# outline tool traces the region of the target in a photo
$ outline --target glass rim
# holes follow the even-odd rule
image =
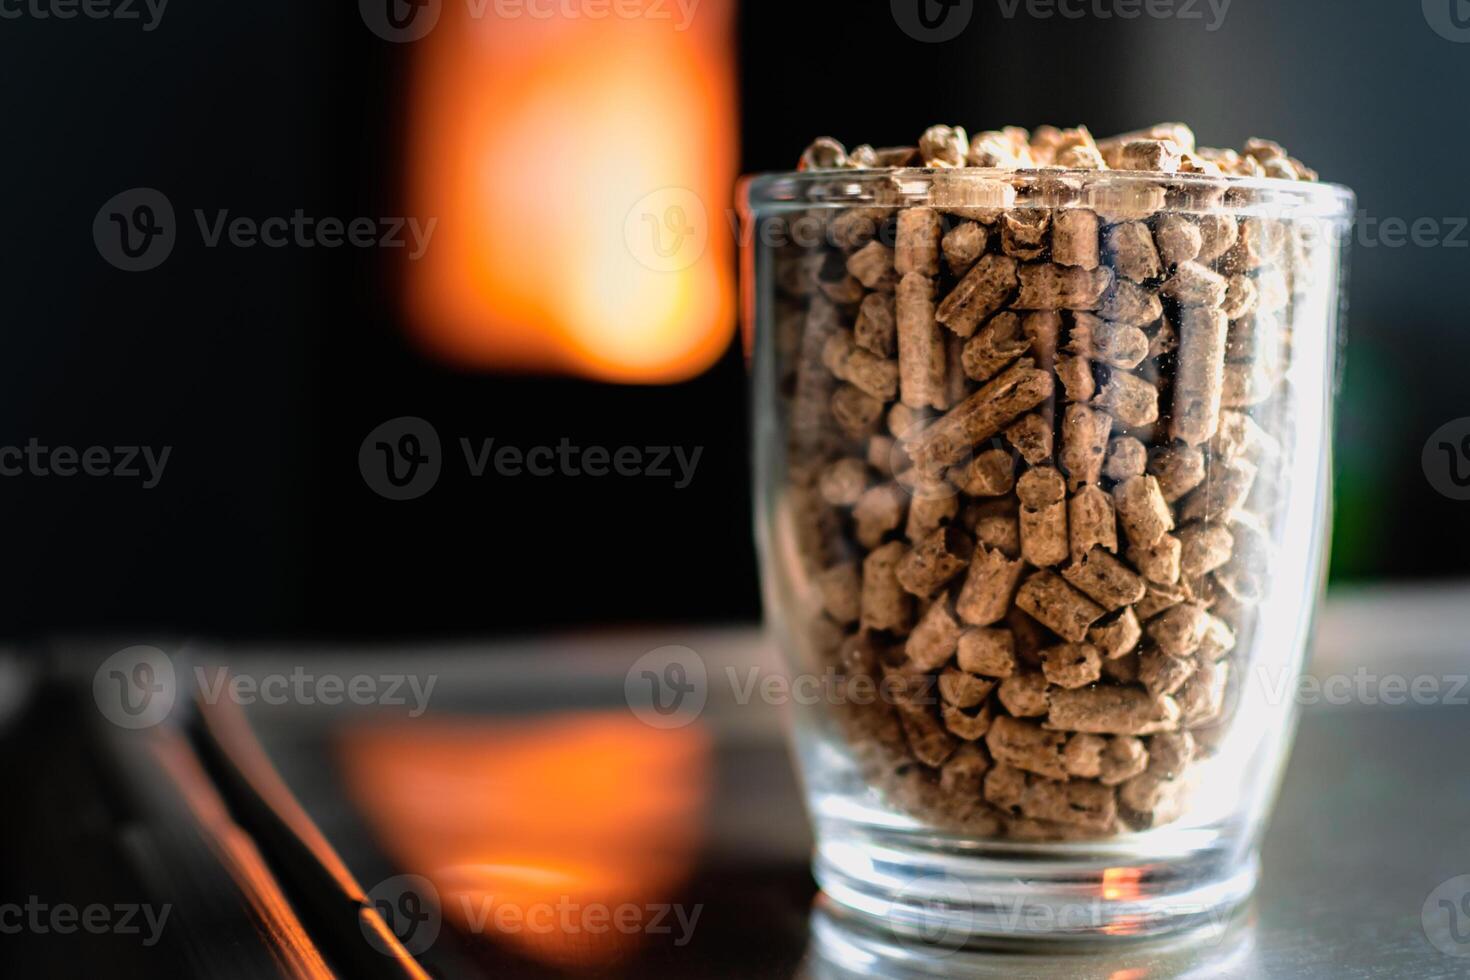
[[[929,204],[941,210],[974,205],[972,201],[936,202],[929,197],[931,187],[989,187],[1001,192],[1004,184],[1015,190],[1053,183],[1076,195],[1076,200],[994,205],[998,208],[1040,206],[1063,208],[1089,208],[1094,203],[1086,198],[1088,191],[1156,186],[1184,194],[1225,195],[1209,209],[1235,213],[1267,213],[1277,217],[1351,217],[1357,196],[1346,185],[1279,178],[1110,170],[1086,170],[1055,168],[897,168],[758,172],[741,176],[737,184],[737,202],[743,210],[769,213],[800,209],[835,208],[871,205],[900,207]],[[1176,208],[1165,204],[1159,211],[1206,210],[1202,207]],[[880,187],[885,193],[881,201],[874,194]]]

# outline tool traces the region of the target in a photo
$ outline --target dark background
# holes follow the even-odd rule
[[[0,576],[0,635],[167,630],[234,637],[480,635],[591,623],[749,619],[759,615],[749,511],[745,369],[737,346],[708,373],[683,385],[639,387],[461,372],[421,356],[396,320],[393,271],[374,250],[205,249],[188,233],[161,269],[128,275],[101,261],[89,230],[102,201],[135,185],[162,189],[186,222],[195,207],[249,215],[397,215],[406,47],[384,43],[364,28],[354,5],[260,0],[247,4],[170,4],[156,32],[116,21],[0,19],[0,72],[8,139],[0,170],[7,205],[0,240],[0,445],[172,445],[172,458],[156,490],[113,479],[0,478],[0,512],[7,519]],[[948,44],[919,43],[898,30],[887,3],[743,3],[740,22],[743,170],[788,169],[811,137],[827,132],[851,144],[912,142],[926,125],[1087,124],[1100,135],[1165,119],[1188,120],[1206,145],[1237,146],[1253,134],[1278,139],[1327,178],[1353,187],[1367,216],[1446,219],[1470,213],[1463,166],[1470,153],[1462,102],[1470,84],[1470,47],[1439,36],[1417,3],[1234,0],[1219,31],[1200,20],[1005,19],[996,0],[978,0],[969,30]],[[1440,424],[1470,413],[1464,295],[1470,248],[1390,246],[1370,237],[1353,249],[1348,367],[1339,420],[1335,581],[1459,576],[1470,541],[1465,507],[1434,492],[1419,463],[1423,443]],[[522,444],[703,446],[698,472],[687,490],[644,479],[470,479],[450,465],[432,494],[407,504],[383,501],[364,486],[356,465],[359,442],[379,422],[404,414],[431,419],[451,452],[459,435]]]

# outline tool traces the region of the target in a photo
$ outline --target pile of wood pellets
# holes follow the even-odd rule
[[[825,137],[806,150],[800,165],[818,176],[893,168],[892,191],[846,206],[811,207],[800,219],[819,223],[822,242],[774,247],[777,349],[787,414],[786,499],[815,611],[804,622],[830,668],[875,682],[885,696],[839,709],[842,736],[874,793],[927,825],[981,837],[1050,840],[1103,837],[1167,824],[1186,810],[1191,774],[1228,730],[1234,662],[1267,592],[1290,433],[1292,312],[1317,266],[1308,244],[1286,220],[1238,216],[1248,177],[1314,181],[1317,176],[1271,141],[1251,140],[1241,152],[1197,148],[1187,126],[1166,124],[1100,141],[1083,129],[996,130],[970,138],[958,127],[934,126],[912,147],[851,150]],[[1103,171],[1126,171],[1158,179],[1099,184]],[[900,177],[925,167],[919,197]]]

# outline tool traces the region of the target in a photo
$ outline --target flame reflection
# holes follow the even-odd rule
[[[702,728],[655,730],[622,713],[564,715],[511,721],[437,720],[368,724],[345,731],[336,745],[347,789],[385,850],[403,871],[428,877],[438,891],[445,919],[463,932],[513,943],[526,955],[563,967],[602,966],[622,959],[636,947],[641,935],[609,924],[620,909],[673,901],[695,858],[708,788],[711,746]]]

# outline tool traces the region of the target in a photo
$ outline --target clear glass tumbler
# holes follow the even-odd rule
[[[1330,489],[1329,449],[1345,250],[1354,197],[1341,186],[1281,180],[1120,171],[826,170],[750,177],[740,187],[744,318],[753,342],[757,517],[768,625],[805,690],[821,690],[794,717],[796,753],[816,830],[815,872],[825,892],[850,913],[908,937],[955,945],[1152,935],[1222,922],[1249,896],[1257,877],[1260,830],[1276,790],[1294,724],[1293,695],[1322,582]]]

